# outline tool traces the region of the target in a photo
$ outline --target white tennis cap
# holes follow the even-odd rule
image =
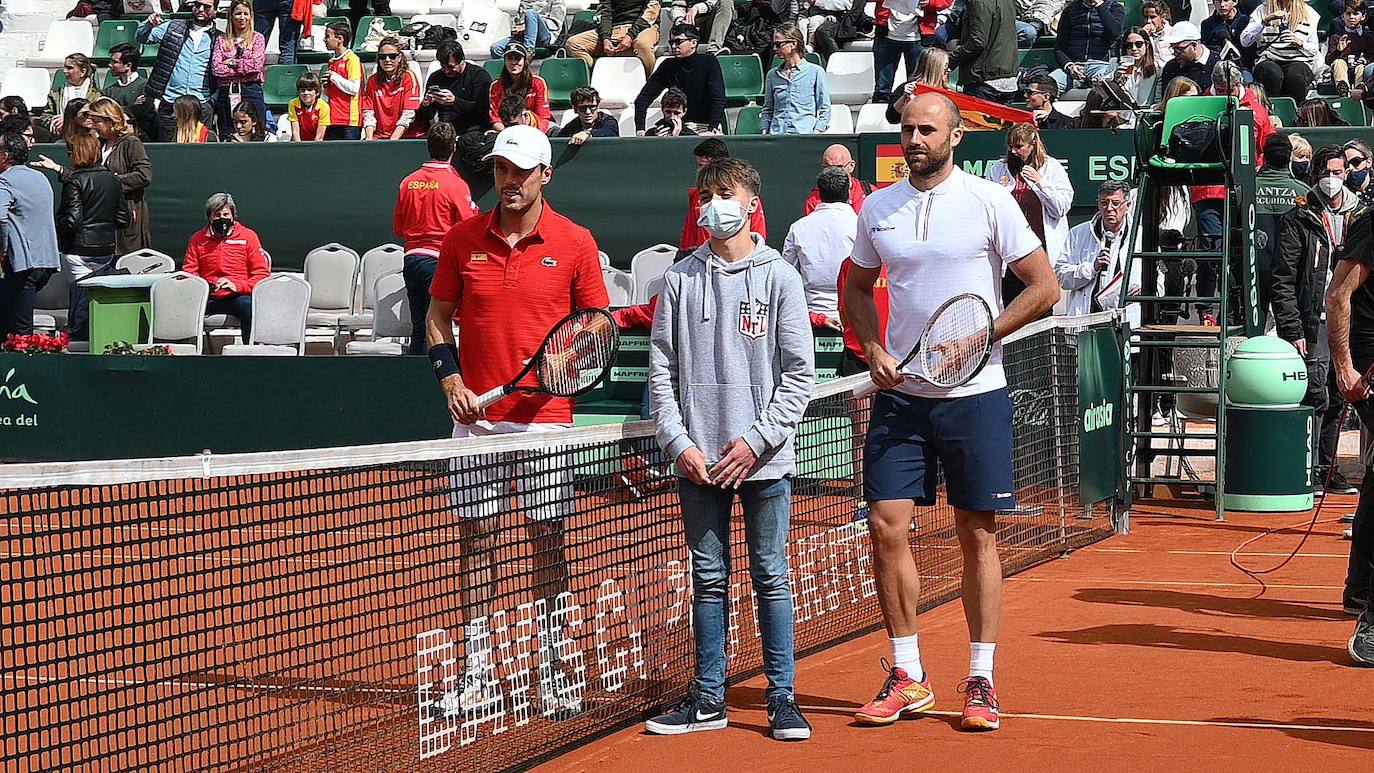
[[[1188,21],[1183,21],[1173,25],[1170,31],[1164,35],[1163,41],[1167,44],[1172,45],[1192,41],[1200,41],[1202,36],[1197,26]]]
[[[493,150],[483,158],[489,160],[498,156],[506,159],[521,169],[532,169],[540,165],[551,166],[551,145],[546,135],[535,127],[524,125],[516,125],[504,129],[496,136]]]

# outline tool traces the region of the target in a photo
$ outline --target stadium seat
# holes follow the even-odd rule
[[[430,13],[433,4],[427,0],[393,0],[389,5],[390,12],[395,15],[404,19],[408,19],[413,20],[413,17]]]
[[[209,295],[209,283],[198,276],[179,271],[167,275],[151,286],[150,293],[152,316],[148,340],[133,347],[137,352],[156,346],[166,346],[173,355],[202,354],[204,338],[203,320]]]
[[[843,104],[832,104],[830,124],[824,134],[829,135],[846,135],[854,133],[854,121],[852,113],[849,107]]]
[[[34,67],[14,67],[6,71],[0,86],[0,97],[11,96],[20,96],[32,111],[38,111],[45,105],[52,83],[51,75],[46,69]]]
[[[298,96],[296,84],[297,79],[311,69],[308,65],[299,64],[285,65],[269,65],[265,71],[265,79],[263,87],[264,100],[267,105],[275,111],[284,111],[290,101]]]
[[[355,312],[354,298],[360,267],[360,259],[356,251],[338,243],[331,243],[309,251],[304,262],[304,279],[310,286],[309,310],[307,314],[307,336],[310,340],[328,342],[332,348],[337,344],[337,328],[342,318]]]
[[[361,256],[361,279],[354,305],[359,309],[359,313],[346,315],[339,319],[338,325],[341,330],[361,330],[372,326],[376,298],[375,293],[377,280],[383,275],[402,270],[403,264],[404,250],[399,244],[389,243],[368,250]]]
[[[110,62],[110,51],[114,46],[125,43],[135,43],[135,35],[138,25],[137,21],[125,19],[106,21],[101,24],[95,41],[91,60],[97,64],[104,65]]]
[[[1359,100],[1350,98],[1334,97],[1325,97],[1323,98],[1336,113],[1352,127],[1364,127],[1370,125],[1363,103]]]
[[[390,33],[399,32],[403,26],[401,16],[389,15],[387,16],[365,16],[361,19],[358,29],[356,30],[352,48],[363,61],[371,62],[376,60],[376,50],[366,50],[364,43],[375,20],[381,19],[384,27]]]
[[[602,269],[603,277],[610,300],[608,304],[612,307],[625,307],[635,304],[635,283],[633,277],[628,273],[604,264]]]
[[[634,106],[624,108],[619,114],[618,121],[619,132],[621,137],[636,137],[636,129],[634,119]],[[657,107],[649,107],[646,112],[645,128],[650,128],[663,118],[662,110]]]
[[[520,0],[496,0],[495,4],[498,9],[510,15],[514,15],[518,10],[520,4]]]
[[[1058,69],[1055,48],[1041,48],[1023,49],[1019,51],[1019,66],[1025,68],[1032,68],[1043,64],[1051,71]]]
[[[831,56],[826,68],[832,103],[851,105],[865,104],[872,98],[875,78],[873,55],[866,53],[847,51],[840,51]]]
[[[140,47],[140,61],[149,63],[150,67],[156,60],[160,50],[160,44],[142,44]]]
[[[171,273],[175,270],[175,263],[173,258],[159,251],[149,248],[145,248],[123,255],[115,261],[115,269],[127,270],[132,275]]]
[[[604,267],[612,265],[610,259],[607,253],[599,250],[598,255],[600,264]]]
[[[860,107],[857,118],[854,123],[853,129],[854,133],[891,133],[900,131],[899,125],[886,122],[886,115],[887,105],[870,103]]]
[[[511,18],[509,14],[503,12],[491,5],[475,0],[466,0],[459,18],[458,39],[462,46],[465,56],[470,60],[483,60],[490,57],[490,46],[494,43],[510,36]]]
[[[741,109],[733,133],[737,135],[761,135],[761,114],[762,108],[757,106],[752,106]]]
[[[327,24],[338,22],[349,23],[347,16],[330,16],[314,19],[313,23],[312,34],[309,38],[301,38],[297,47],[297,64],[320,64],[327,63],[331,56],[324,44],[324,29]]]
[[[1278,119],[1283,127],[1291,128],[1297,126],[1298,120],[1298,107],[1294,99],[1290,97],[1270,97],[1271,117]]]
[[[34,297],[34,327],[52,330],[66,327],[69,317],[70,287],[73,280],[70,265],[66,260],[61,260],[59,270],[51,276],[42,289]]]
[[[345,355],[405,355],[412,331],[412,323],[404,277],[400,269],[377,276],[372,293],[375,299],[375,314],[373,322],[373,341],[349,341],[344,348]]]
[[[744,105],[762,98],[764,85],[764,74],[758,55],[724,55],[718,57],[724,76],[727,104],[736,106]]]
[[[555,107],[570,107],[571,92],[576,88],[590,83],[590,73],[585,62],[577,58],[552,58],[542,61],[538,74],[545,80],[551,104]]]
[[[253,323],[249,342],[241,345],[228,345],[221,351],[225,355],[277,355],[292,356],[304,354],[306,342],[306,322],[312,289],[306,280],[295,274],[273,274],[258,283],[253,290]]]
[[[51,22],[40,53],[36,56],[27,58],[24,62],[25,66],[36,67],[61,68],[66,57],[74,53],[79,53],[89,56],[94,52],[95,38],[94,31],[90,23],[83,20],[60,20]]]
[[[483,68],[488,72],[494,82],[499,79],[501,74],[504,69],[504,61],[500,59],[488,59],[482,63]]]
[[[607,110],[621,109],[633,104],[635,99],[647,80],[644,71],[643,65],[637,57],[604,57],[596,60],[592,72],[590,85],[599,92],[602,102],[602,109]]]
[[[652,294],[651,289],[657,279],[660,284],[668,268],[676,261],[677,247],[669,244],[658,244],[637,253],[632,259],[630,273],[634,281],[635,289],[635,303],[647,303]]]

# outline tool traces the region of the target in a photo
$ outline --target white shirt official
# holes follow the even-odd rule
[[[808,311],[823,314],[832,319],[839,319],[837,279],[842,262],[851,255],[859,216],[847,202],[821,203],[812,213],[793,223],[787,235],[782,253],[784,260],[796,268],[803,278]]]

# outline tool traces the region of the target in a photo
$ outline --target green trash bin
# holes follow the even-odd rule
[[[1260,336],[1241,342],[1227,360],[1227,419],[1224,443],[1227,458],[1224,503],[1226,510],[1261,512],[1291,512],[1309,510],[1314,504],[1312,473],[1315,430],[1312,408],[1297,404],[1306,392],[1307,373],[1304,361],[1291,344],[1272,336]]]

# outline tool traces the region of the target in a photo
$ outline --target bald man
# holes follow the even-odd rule
[[[856,214],[860,211],[868,194],[872,192],[873,187],[867,183],[854,177],[855,161],[848,146],[841,144],[833,144],[826,149],[823,155],[821,168],[836,167],[842,169],[850,179],[850,187],[848,202]],[[813,188],[804,205],[803,216],[811,214],[822,201],[818,188]]]
[[[948,390],[898,374],[898,363],[915,345],[936,307],[959,293],[976,293],[998,313],[993,334],[998,341],[1050,310],[1060,292],[1046,253],[1012,196],[999,185],[967,173],[953,164],[953,150],[965,135],[958,107],[942,94],[921,94],[907,104],[901,117],[901,145],[910,173],[908,179],[872,193],[860,214],[850,269],[843,290],[847,318],[864,350],[873,380],[882,391],[874,396],[864,454],[864,482],[877,593],[893,649],[893,664],[877,697],[855,714],[862,724],[890,724],[904,714],[922,713],[935,705],[930,680],[921,663],[917,635],[919,577],[908,536],[917,503],[928,508],[936,503],[938,471],[943,468],[963,560],[962,600],[971,642],[970,675],[958,685],[965,698],[961,729],[993,730],[1001,725],[993,679],[993,657],[1001,613],[1002,573],[995,542],[996,512],[1016,506],[1012,462],[1012,407],[998,344],[983,370],[968,384]],[[881,338],[873,290],[883,268],[887,271],[890,315],[885,342]],[[1027,288],[1003,309],[1000,284],[1007,265]]]

